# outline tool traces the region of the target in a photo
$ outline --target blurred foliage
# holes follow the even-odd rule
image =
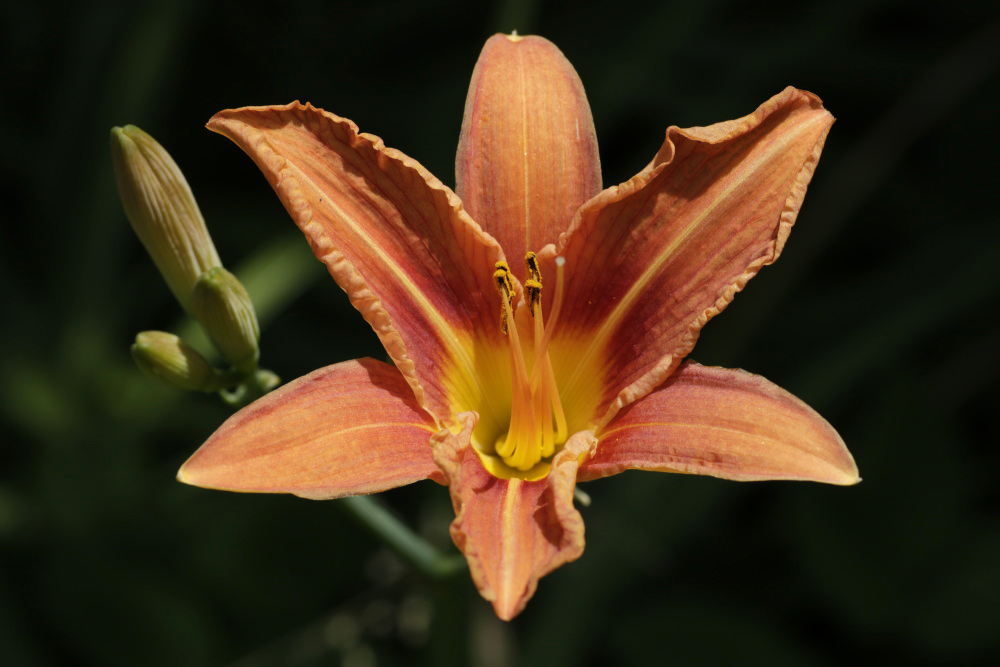
[[[5,203],[0,258],[3,360],[0,364],[0,663],[7,665],[346,665],[475,664],[479,665],[842,664],[858,657],[911,664],[994,664],[1000,653],[1000,452],[996,412],[1000,363],[1000,222],[996,200],[1000,24],[995,3],[832,2],[826,3],[669,0],[473,3],[456,0],[292,3],[176,0],[39,3],[15,0],[0,6],[3,105],[0,109],[0,192]],[[182,330],[174,302],[125,221],[113,184],[107,145],[109,127],[135,122],[158,138],[182,165],[222,254],[262,307],[262,356],[286,379],[339,360],[384,355],[373,334],[314,260],[250,160],[201,126],[217,109],[302,99],[350,117],[449,182],[468,78],[485,37],[514,29],[550,37],[576,65],[592,102],[608,185],[629,178],[657,151],[666,124],[705,124],[742,115],[788,84],[816,91],[838,118],[798,225],[780,263],[764,271],[703,336],[694,356],[703,363],[738,366],[763,374],[802,397],[838,427],[857,458],[865,482],[849,489],[782,483],[743,485],[702,478],[630,473],[591,484],[584,557],[543,580],[526,613],[508,625],[495,620],[466,577],[435,584],[404,565],[333,503],[219,493],[184,487],[172,479],[178,466],[228,414],[220,401],[156,387],[132,365],[127,347],[140,329]],[[407,522],[446,551],[450,505],[445,490],[427,482],[383,496]]]

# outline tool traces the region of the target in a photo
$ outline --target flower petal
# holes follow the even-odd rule
[[[539,579],[556,568],[579,557],[584,547],[584,529],[582,517],[572,505],[579,455],[593,448],[596,440],[591,432],[581,432],[569,440],[563,450],[554,458],[548,478],[532,482],[515,479],[500,479],[488,473],[468,441],[478,418],[474,413],[464,413],[459,417],[464,423],[463,431],[457,434],[444,431],[433,439],[434,457],[447,479],[456,515],[451,527],[452,539],[468,560],[472,577],[482,596],[493,604],[498,617],[508,621],[519,613],[534,593]]]
[[[560,233],[567,229],[577,208],[601,190],[601,177],[596,135],[588,101],[576,71],[555,45],[538,36],[497,35],[487,40],[475,68],[467,98],[456,163],[456,190],[472,217],[500,242],[518,277],[525,274],[520,262],[528,250],[536,251],[557,240]]]
[[[416,403],[404,378],[394,367],[370,358],[336,364],[313,372],[270,393],[229,418],[181,468],[177,479],[191,485],[234,491],[276,493],[291,493],[305,498],[324,499],[378,492],[428,478],[444,481],[431,456],[430,437],[436,432],[434,422]]]
[[[594,419],[599,426],[607,423],[620,408],[645,395],[663,381],[692,348],[703,325],[725,307],[759,269],[778,258],[795,220],[833,119],[814,95],[788,87],[747,117],[706,127],[685,129],[668,128],[663,146],[650,165],[627,183],[608,189],[582,207],[571,228],[561,239],[559,253],[566,257],[567,291],[557,344],[575,349],[568,373],[566,384],[592,383],[584,369],[603,377],[604,394],[597,402]],[[541,258],[550,267],[556,250],[549,247]]]
[[[744,371],[707,367],[686,361],[658,389],[622,410],[601,434],[596,455],[580,467],[579,481],[614,475],[629,468],[708,475],[738,481],[777,480],[807,480],[847,486],[861,481],[854,460],[836,431],[818,414],[799,399],[764,378]]]
[[[502,257],[498,245],[469,218],[456,196],[417,162],[383,144],[378,137],[360,133],[351,121],[298,102],[286,106],[246,108],[220,112],[209,121],[209,128],[232,139],[255,160],[314,250],[378,335],[421,404],[445,425],[454,413],[449,379],[476,377],[475,345],[499,341],[498,304],[492,280],[493,263]]]

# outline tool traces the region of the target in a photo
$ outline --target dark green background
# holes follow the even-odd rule
[[[470,1],[151,2],[13,3],[0,5],[0,195],[0,327],[0,662],[4,665],[411,665],[851,664],[862,657],[913,664],[986,664],[1000,655],[1000,522],[998,408],[1000,257],[996,156],[1000,145],[1000,24],[995,2],[742,2],[682,0],[475,3]],[[187,173],[225,262],[232,267],[298,234],[249,158],[202,126],[220,108],[302,99],[351,118],[450,183],[468,77],[486,37],[513,28],[553,39],[577,67],[593,106],[607,185],[626,180],[654,155],[667,124],[700,125],[744,115],[789,83],[818,93],[838,119],[783,260],[765,270],[705,332],[694,358],[761,373],[811,403],[842,432],[865,480],[853,489],[789,483],[752,484],[635,472],[591,484],[584,557],[546,578],[524,614],[508,625],[497,622],[466,576],[435,584],[402,564],[335,504],[190,489],[173,481],[176,468],[228,414],[216,397],[180,394],[151,384],[131,363],[127,347],[140,329],[177,329],[179,311],[126,223],[115,193],[107,147],[109,127],[133,122],[160,139]],[[268,321],[262,343],[264,364],[289,379],[329,363],[382,352],[373,334],[297,239],[314,281]],[[407,522],[449,551],[447,491],[426,482],[382,496]]]

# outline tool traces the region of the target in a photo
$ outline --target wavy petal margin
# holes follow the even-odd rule
[[[464,413],[458,417],[464,422],[463,430],[456,434],[444,431],[433,439],[433,454],[448,483],[456,516],[451,526],[451,534],[455,543],[467,558],[473,579],[482,596],[492,604],[499,619],[509,620],[519,614],[534,593],[540,578],[558,567],[579,557],[584,549],[584,527],[582,517],[572,504],[579,458],[585,452],[593,451],[596,440],[591,432],[582,432],[572,437],[553,461],[551,471],[546,479],[532,482],[515,479],[499,479],[487,472],[468,440],[477,420],[475,413]]]
[[[242,492],[289,493],[309,499],[327,499],[379,492],[425,479],[444,480],[431,455],[430,438],[436,431],[434,421],[418,406],[404,378],[393,366],[371,359],[361,359],[321,368],[276,390],[231,416],[179,470],[178,481],[201,487]]]
[[[503,257],[498,244],[467,215],[455,194],[415,161],[395,149],[387,148],[378,137],[359,133],[354,122],[297,102],[285,106],[244,108],[219,112],[208,122],[208,128],[233,140],[256,162],[295,221],[307,237],[314,252],[376,332],[418,399],[443,425],[451,423],[454,409],[449,378],[475,378],[475,345],[485,339],[488,347],[499,345],[498,304],[492,280],[493,263]]]
[[[737,481],[786,480],[814,481],[847,486],[861,481],[854,460],[834,428],[804,402],[760,376],[745,371],[703,366],[685,361],[658,389],[622,410],[601,434],[596,455],[581,466],[578,480],[584,481],[616,474],[628,469],[637,469],[707,475]]]
[[[705,127],[668,129],[664,144],[650,165],[627,183],[606,190],[582,207],[569,231],[560,238],[559,253],[566,257],[567,293],[558,338],[588,342],[574,362],[577,368],[601,368],[604,391],[593,418],[600,429],[618,410],[650,392],[666,378],[693,347],[703,325],[726,306],[760,268],[777,260],[795,220],[833,119],[815,95],[789,87],[744,118]],[[571,373],[566,385],[593,381]],[[542,257],[549,267],[557,249],[549,247]]]
[[[556,242],[559,234],[566,230],[578,208],[602,189],[597,140],[590,108],[581,82],[572,65],[555,45],[542,37],[497,34],[487,41],[475,66],[468,94],[456,161],[456,190],[468,211],[503,247],[517,276],[525,276],[521,260],[527,251],[539,251],[544,245]]]

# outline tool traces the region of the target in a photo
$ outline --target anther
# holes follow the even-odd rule
[[[504,262],[500,261],[495,263],[494,279],[496,287],[502,299],[501,306],[501,331],[503,335],[508,335],[508,318],[507,314],[508,310],[512,308],[514,296],[513,285],[508,265]]]
[[[541,275],[536,255],[534,252],[530,251],[526,253],[525,259],[525,263],[529,276],[529,278],[541,282]]]
[[[542,281],[541,274],[535,252],[528,251],[525,257],[525,264],[528,274],[528,276],[524,284],[529,307],[529,312],[533,318],[536,314],[536,310],[540,308]]]
[[[524,282],[529,308],[529,312],[533,318],[536,316],[536,311],[540,305],[542,285],[540,281],[529,279]]]

